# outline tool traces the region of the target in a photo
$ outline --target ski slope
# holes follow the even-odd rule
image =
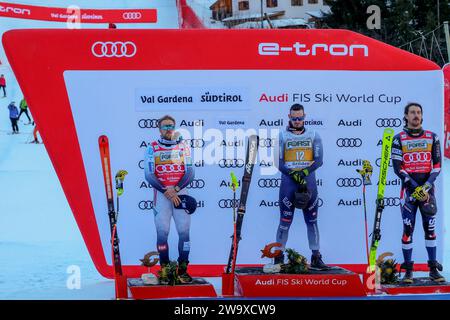
[[[5,75],[7,82],[8,98],[0,98],[0,184],[2,188],[0,206],[0,299],[114,299],[114,283],[100,276],[94,268],[45,148],[42,144],[31,144],[33,126],[22,123],[28,121],[22,117],[19,123],[20,135],[8,135],[11,130],[7,106],[13,99],[18,105],[22,97],[21,91],[10,69],[2,48],[0,46],[0,59],[4,65],[0,67],[0,73]],[[158,12],[158,24],[119,24],[117,28],[178,28],[178,13],[174,0],[119,0],[115,1],[81,0],[76,3],[83,8],[156,8]],[[0,18],[0,34],[12,29],[33,28],[65,28],[65,23],[44,22],[29,20]],[[81,273],[81,287],[77,289],[68,289],[67,284],[73,267],[78,268]],[[74,1],[58,0],[45,2],[41,0],[26,0],[27,4],[60,7],[72,5]],[[450,187],[450,160],[445,160],[442,177],[445,180],[447,191]],[[444,274],[450,281],[450,247],[445,248]],[[450,216],[450,198],[445,198],[445,208],[440,208],[439,214],[445,213]],[[215,285],[217,293],[221,293],[221,278],[207,279]],[[407,298],[430,299],[444,298],[450,299],[449,294],[439,296],[419,296]],[[449,243],[450,219],[446,219],[445,236],[445,242]],[[105,28],[105,25],[90,24],[82,26],[92,28]],[[423,233],[419,223],[416,232],[416,237],[421,237]],[[190,0],[198,6],[202,5],[208,1]],[[25,44],[16,50],[27,50]],[[17,4],[23,1],[9,1]],[[379,300],[385,297],[374,297]]]

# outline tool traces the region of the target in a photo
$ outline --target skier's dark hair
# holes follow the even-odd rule
[[[303,105],[299,104],[293,104],[290,108],[290,112],[295,111],[304,111],[304,109]]]
[[[162,127],[161,126],[162,121],[167,120],[171,120],[175,125],[176,123],[176,122],[174,118],[172,116],[168,115],[165,115],[159,119],[158,122],[158,128]]]
[[[420,108],[422,114],[423,114],[423,110],[421,105],[419,103],[413,102],[411,102],[407,104],[404,109],[404,115],[403,119],[405,123],[405,126],[409,125],[408,124],[408,120],[407,122],[406,115],[408,114],[409,110],[410,107],[415,106]],[[423,123],[423,119],[422,117],[422,121]]]

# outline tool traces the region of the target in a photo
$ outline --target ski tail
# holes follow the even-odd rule
[[[394,130],[390,128],[386,128],[383,133],[382,146],[381,160],[379,177],[378,182],[378,188],[376,204],[376,210],[371,242],[369,258],[369,271],[371,272],[375,271],[376,259],[377,251],[380,239],[381,239],[381,218],[384,207],[384,196],[390,159],[391,155],[391,151],[394,134]]]
[[[243,220],[244,215],[246,211],[246,204],[252,176],[254,166],[256,161],[259,143],[259,136],[255,135],[250,135],[248,141],[244,171],[242,181],[242,185],[238,208],[237,213],[235,237],[235,241],[233,241],[230,251],[226,271],[227,274],[232,270],[234,271],[238,249],[239,242],[241,239],[241,232]]]
[[[110,224],[113,259],[114,273],[117,280],[117,276],[122,276],[122,270],[119,247],[119,240],[116,227],[117,219],[115,210],[114,205],[114,197],[112,185],[112,180],[110,160],[109,142],[106,135],[101,135],[98,140],[101,162],[105,188],[108,211],[108,215]]]

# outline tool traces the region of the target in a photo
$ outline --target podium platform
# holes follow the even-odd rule
[[[188,284],[181,284],[173,286],[167,285],[147,285],[139,278],[130,278],[128,281],[128,287],[133,298],[138,300],[149,299],[179,298],[188,298],[211,297],[217,297],[216,291],[214,289],[213,285],[202,278],[194,278],[192,283]]]
[[[382,291],[386,293],[391,295],[406,294],[431,294],[446,293],[450,293],[450,283],[448,282],[437,283],[431,280],[427,277],[419,277],[413,279],[413,284],[403,284],[401,283],[393,285],[381,285]]]
[[[352,297],[356,297],[367,296],[359,275],[355,273],[339,267],[335,267],[326,271],[316,271],[312,270],[307,274],[269,274],[263,273],[262,267],[243,267],[235,269],[235,295],[245,297]]]

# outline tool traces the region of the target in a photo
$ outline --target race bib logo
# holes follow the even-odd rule
[[[157,165],[155,169],[156,172],[159,173],[179,173],[184,172],[184,165],[178,164],[165,164],[163,165]]]
[[[431,153],[429,152],[410,152],[412,153],[407,153],[403,155],[403,161],[406,163],[425,162],[430,162],[431,160]]]
[[[312,148],[312,141],[310,140],[296,140],[298,141],[289,140],[288,142],[287,140],[286,147],[287,149],[302,148]]]
[[[426,140],[420,140],[416,141],[408,141],[406,144],[407,151],[418,150],[420,150],[427,149],[428,145],[428,144]]]

